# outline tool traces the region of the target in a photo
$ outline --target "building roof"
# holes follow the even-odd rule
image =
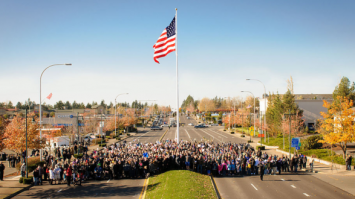
[[[95,105],[91,107],[93,108],[91,109],[96,109],[101,106],[103,105]]]
[[[333,95],[331,94],[295,94],[295,99],[298,100],[333,100]]]

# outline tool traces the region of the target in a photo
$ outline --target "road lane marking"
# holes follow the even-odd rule
[[[291,185],[291,187],[296,188],[294,185]]]
[[[217,134],[223,137],[228,138],[227,136],[220,134],[215,131],[213,131],[209,129],[208,130]]]
[[[282,179],[280,180],[284,181],[286,180]]]
[[[190,140],[192,141],[192,140],[187,130],[185,129],[186,132]]]
[[[195,129],[191,129],[194,131],[196,132],[194,133],[196,133],[201,137],[203,138],[203,136],[198,133]],[[196,138],[195,139],[196,141]],[[201,140],[202,140],[202,139],[201,138]]]
[[[255,190],[259,190],[252,184],[251,184],[254,188]]]
[[[311,196],[306,193],[302,193],[306,196],[308,197]]]
[[[61,189],[56,192],[61,192],[63,190]]]
[[[216,137],[215,137],[212,135],[203,130],[200,130],[203,132],[207,134],[220,141],[222,140],[220,140]],[[223,140],[222,141],[223,143]]]
[[[110,182],[110,178],[107,182],[107,183]]]

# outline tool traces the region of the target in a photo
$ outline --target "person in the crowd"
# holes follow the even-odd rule
[[[5,168],[5,164],[4,166],[3,162],[0,162],[0,180],[3,181],[3,179]]]

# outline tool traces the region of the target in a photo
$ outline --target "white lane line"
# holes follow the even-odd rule
[[[302,193],[306,196],[308,197],[311,196],[306,193]]]
[[[220,140],[219,139],[216,137],[215,137],[212,135],[203,130],[200,130],[203,132],[209,135],[215,139],[219,140],[219,141],[224,142]]]
[[[56,192],[61,192],[63,190],[61,189]]]
[[[213,131],[209,129],[208,130],[217,134],[223,137],[228,138],[227,136],[220,134],[215,131]]]
[[[137,139],[143,136],[148,134],[149,133],[153,131],[148,131],[148,132],[136,138]]]
[[[291,187],[296,188],[294,185],[291,185]]]
[[[110,178],[107,182],[107,183],[110,182]]]
[[[201,141],[203,137],[201,134],[200,134],[194,129],[191,129],[196,132],[194,133],[197,133],[201,138],[202,136]],[[199,140],[197,139],[195,138],[195,140]]]
[[[185,129],[186,132],[190,140],[192,141],[192,140],[187,130]]]
[[[282,179],[280,180],[284,181],[286,180]]]
[[[255,190],[259,190],[252,184],[251,184],[254,188]]]

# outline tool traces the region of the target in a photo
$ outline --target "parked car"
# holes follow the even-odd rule
[[[192,123],[187,124],[190,126],[194,126],[194,124]]]
[[[218,124],[216,123],[212,123],[211,126],[218,126]]]
[[[161,127],[169,127],[169,125],[168,124],[165,124],[161,125]]]

